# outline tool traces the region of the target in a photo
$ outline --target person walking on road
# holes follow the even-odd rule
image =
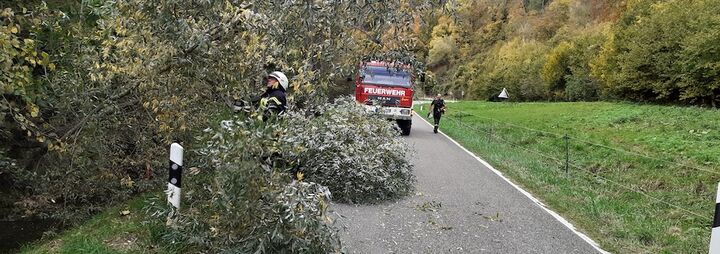
[[[436,98],[431,102],[429,115],[431,112],[434,120],[434,133],[438,133],[440,119],[441,119],[442,114],[444,114],[446,109],[446,106],[441,94],[437,94]]]

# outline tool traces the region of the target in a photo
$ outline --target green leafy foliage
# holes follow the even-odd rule
[[[430,41],[428,45],[429,49],[428,50],[427,64],[430,66],[434,66],[442,64],[447,64],[451,62],[458,53],[458,45],[457,47],[458,34],[457,27],[451,19],[445,16],[441,16],[438,20],[438,24],[433,27]]]
[[[596,76],[592,74],[591,62],[596,58],[601,49],[601,45],[606,38],[607,25],[598,25],[592,29],[588,29],[569,36],[568,40],[572,43],[573,47],[568,56],[568,60],[566,68],[570,71],[563,77],[566,82],[565,89],[566,101],[593,101],[601,98],[600,85],[600,81]],[[555,38],[562,38],[564,35],[557,34]]]
[[[305,111],[292,111],[266,122],[259,122],[253,118],[237,116],[232,120],[222,121],[218,130],[208,129],[202,138],[207,145],[196,154],[204,158],[199,175],[189,175],[184,182],[184,208],[176,214],[159,201],[152,209],[158,219],[170,215],[169,228],[162,237],[166,243],[177,243],[177,247],[184,250],[274,253],[278,252],[319,253],[338,252],[340,248],[338,236],[328,209],[330,198],[343,202],[377,202],[399,197],[412,190],[413,178],[411,166],[407,159],[408,148],[391,124],[380,118],[371,115],[349,98],[343,98],[332,104],[317,105],[313,113],[307,116]],[[149,223],[158,223],[156,218]]]
[[[204,136],[206,147],[196,152],[203,160],[199,173],[187,175],[183,188],[183,208],[177,213],[160,201],[151,207],[156,216],[148,221],[156,225],[167,216],[169,228],[161,235],[162,242],[186,251],[237,252],[257,252],[266,253],[289,252],[338,252],[339,241],[328,211],[330,193],[327,188],[315,183],[292,179],[290,172],[279,165],[287,165],[276,152],[282,150],[277,141],[279,135],[283,135],[285,123],[281,120],[263,123],[251,118],[236,117],[236,120],[223,121],[220,128],[206,130]]]
[[[543,44],[536,41],[524,41],[519,39],[515,39],[492,50],[485,55],[486,58],[480,58],[466,70],[464,75],[470,79],[471,95],[482,98],[487,98],[499,94],[502,89],[506,88],[511,95],[511,99],[520,101],[535,100],[545,98],[546,91],[543,82],[537,74],[541,72],[544,62],[543,56],[546,49]]]
[[[56,67],[50,63],[49,54],[38,50],[38,45],[30,34],[33,30],[38,29],[39,21],[30,19],[28,13],[19,13],[16,15],[11,8],[5,8],[0,12],[0,16],[2,23],[0,23],[0,69],[0,84],[3,94],[15,95],[21,97],[26,101],[31,102],[37,95],[36,87],[33,87],[33,71],[36,67],[53,69]],[[37,118],[38,110],[34,104],[29,106],[32,115]]]
[[[338,252],[340,243],[336,231],[332,226],[330,215],[327,210],[330,199],[330,193],[327,188],[311,182],[295,181],[289,182],[289,175],[275,172],[254,162],[251,158],[241,158],[229,160],[220,167],[214,169],[214,176],[204,184],[195,187],[183,188],[193,190],[183,199],[188,201],[190,209],[183,210],[174,218],[168,219],[169,229],[163,234],[164,244],[175,245],[182,249],[218,252],[222,251],[247,253],[259,251],[266,253],[288,252],[293,251],[298,253],[315,252]],[[160,213],[151,223],[164,220],[165,213]]]
[[[600,95],[600,83],[596,77],[592,75],[590,62],[594,60],[599,53],[601,45],[606,37],[605,33],[607,26],[599,26],[592,29],[587,29],[583,31],[573,31],[567,28],[560,29],[552,40],[559,41],[558,45],[546,55],[546,62],[540,74],[544,82],[549,93],[547,98],[555,100],[580,101],[588,101],[597,100]]]
[[[410,150],[406,143],[401,139],[397,130],[393,129],[393,124],[378,116],[369,115],[364,108],[358,105],[351,97],[339,98],[334,104],[325,104],[319,116],[309,119],[296,115],[291,117],[289,121],[288,132],[280,138],[280,142],[292,147],[284,156],[296,163],[295,171],[303,173],[306,179],[329,187],[335,201],[358,203],[374,203],[401,197],[413,190],[414,177],[409,157]]]
[[[717,31],[720,26],[718,12],[720,5],[715,1],[695,1],[689,4],[682,1],[634,1],[613,31],[613,37],[605,44],[597,70],[605,74],[603,78],[608,93],[621,97],[635,100],[665,102],[678,101],[688,103],[716,105],[718,90],[718,72],[716,67],[720,61],[720,57],[717,53],[717,43],[709,43],[709,40],[716,40]]]
[[[15,213],[30,216],[54,216],[66,218],[81,218],[112,203],[159,185],[163,179],[167,146],[175,140],[189,148],[196,144],[192,137],[223,112],[228,101],[251,98],[261,93],[261,79],[271,71],[280,70],[290,76],[289,103],[291,108],[310,108],[323,101],[326,92],[336,81],[355,71],[359,62],[368,56],[412,63],[416,37],[411,29],[415,12],[433,7],[427,1],[361,2],[310,1],[301,3],[266,1],[215,1],[123,0],[119,1],[51,1],[47,4],[11,0],[10,9],[3,9],[0,30],[0,59],[3,99],[0,103],[3,118],[0,146],[18,167],[0,169],[11,187],[21,190],[13,198],[17,205]]]
[[[541,72],[541,77],[551,94],[550,97],[560,98],[564,98],[564,91],[566,87],[567,80],[565,80],[565,76],[569,74],[569,56],[574,46],[574,45],[564,42],[562,42],[550,51],[550,52],[546,57],[546,61]]]

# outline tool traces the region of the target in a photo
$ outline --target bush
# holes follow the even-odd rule
[[[586,29],[574,35],[570,38],[573,48],[568,57],[567,67],[569,71],[564,78],[566,82],[565,94],[568,101],[591,101],[599,99],[600,81],[592,74],[590,62],[598,56],[602,43],[605,40],[608,26],[605,24]]]
[[[414,178],[412,166],[408,160],[409,147],[399,136],[392,123],[377,116],[370,115],[350,97],[338,99],[334,104],[327,104],[320,108],[326,109],[319,116],[310,119],[294,114],[288,119],[289,123],[288,133],[279,139],[282,144],[294,147],[286,152],[287,160],[297,162],[293,170],[303,173],[309,181],[313,181],[329,187],[335,200],[343,202],[360,203],[376,202],[396,198],[404,195],[412,190]]]
[[[293,252],[306,253],[320,253],[337,252],[340,248],[339,238],[327,211],[331,195],[327,188],[315,183],[292,179],[288,172],[270,161],[270,155],[279,150],[276,139],[284,130],[282,121],[263,123],[248,119],[244,120],[224,121],[220,130],[208,130],[205,138],[207,147],[197,152],[196,156],[205,158],[198,175],[187,174],[183,190],[183,208],[176,217],[172,217],[172,210],[156,204],[150,207],[155,214],[153,224],[158,224],[157,219],[169,215],[168,223],[169,227],[163,235],[164,241],[188,252],[199,251],[238,253],[258,252],[263,253]]]
[[[565,78],[567,81],[565,92],[568,101],[592,101],[598,99],[598,85],[597,81],[589,77],[587,73],[585,75],[581,75],[576,72],[571,75],[567,75]]]
[[[183,199],[190,201],[189,208],[184,210],[175,218],[167,220],[169,227],[164,236],[168,244],[175,244],[187,250],[201,250],[213,252],[244,253],[256,252],[267,253],[289,252],[308,253],[320,253],[337,252],[340,248],[339,238],[327,211],[330,199],[330,193],[327,188],[311,182],[295,181],[288,183],[289,175],[271,171],[267,168],[257,164],[252,159],[240,157],[215,170],[212,180],[200,186],[187,188],[192,190]],[[154,223],[168,214],[170,209],[156,214]]]
[[[336,252],[340,250],[339,238],[327,211],[332,193],[334,199],[349,202],[375,202],[399,197],[411,191],[414,177],[407,158],[408,148],[392,125],[379,117],[370,115],[350,98],[340,98],[333,104],[328,103],[302,111],[293,111],[265,122],[258,122],[255,117],[239,115],[233,120],[223,121],[217,130],[208,129],[202,139],[207,144],[192,157],[200,157],[200,174],[187,176],[183,188],[185,202],[180,214],[168,221],[170,226],[162,236],[166,243],[176,243],[176,247],[190,251],[231,252],[262,252],[269,253],[286,252],[319,253]],[[156,219],[172,214],[172,210],[157,204],[152,207]],[[155,218],[152,223],[159,224]]]

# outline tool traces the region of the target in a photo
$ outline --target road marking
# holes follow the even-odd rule
[[[518,185],[514,183],[491,165],[464,147],[459,143],[441,131],[438,132],[441,134],[474,158],[520,192],[553,217],[569,229],[578,236],[589,244],[595,249],[601,253],[606,254],[610,253],[600,248],[598,244],[593,240],[583,233],[578,231],[575,226],[557,213],[551,210],[543,203],[538,199],[528,192],[523,189]],[[427,124],[432,127],[433,125],[428,121],[424,118],[418,115],[418,117],[424,121]]]

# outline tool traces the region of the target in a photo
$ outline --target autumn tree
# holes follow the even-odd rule
[[[45,211],[65,210],[55,215],[77,215],[97,211],[107,204],[152,187],[161,179],[165,169],[166,146],[174,140],[191,147],[194,135],[227,109],[226,102],[259,94],[261,78],[271,71],[280,70],[291,76],[289,98],[291,109],[306,108],[324,101],[324,94],[334,81],[354,71],[360,61],[369,56],[396,61],[413,62],[416,42],[409,25],[413,20],[413,11],[433,7],[425,1],[376,2],[284,1],[210,1],[124,0],[120,1],[78,1],[37,5],[19,1],[10,9],[4,9],[1,29],[3,69],[3,99],[0,109],[5,117],[1,134],[3,142],[0,159],[17,167],[2,169],[7,181],[19,189],[20,202],[17,211],[29,215],[43,215]],[[30,143],[34,153],[27,153],[28,147],[12,147],[23,142]]]
[[[717,43],[713,43],[717,29],[720,25],[717,21],[717,15],[720,5],[715,1],[695,1],[690,4],[680,1],[630,1],[627,10],[616,25],[612,34],[604,44],[602,53],[594,63],[594,71],[597,76],[602,77],[605,92],[619,97],[633,100],[661,102],[679,102],[717,106],[718,80],[717,64],[720,60],[717,54],[714,54]]]
[[[429,66],[448,65],[457,54],[458,50],[457,40],[459,35],[458,30],[452,19],[446,16],[441,16],[438,20],[438,24],[432,29],[432,38],[429,44],[429,49],[427,62]]]

